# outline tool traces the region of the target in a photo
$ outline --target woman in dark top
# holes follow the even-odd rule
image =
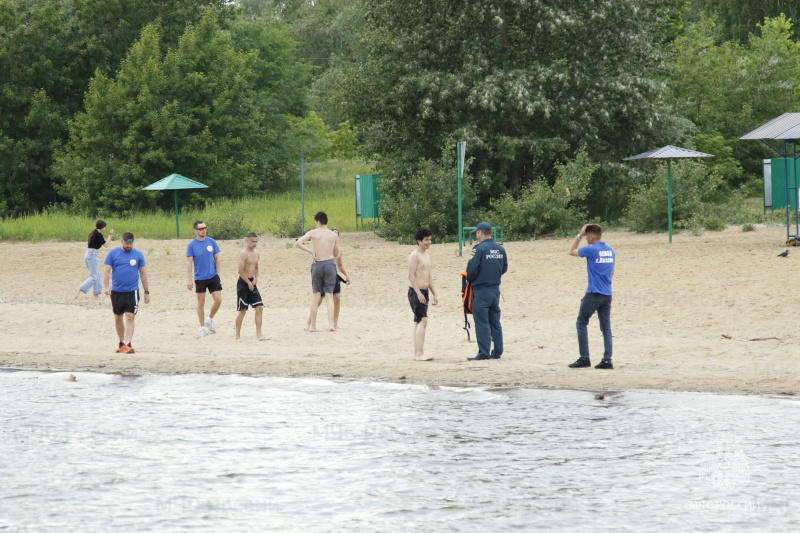
[[[108,247],[108,241],[106,241],[102,233],[106,227],[106,222],[103,220],[97,220],[95,229],[89,234],[88,239],[87,250],[84,257],[89,272],[89,276],[86,280],[76,291],[76,299],[83,293],[87,293],[92,287],[94,296],[97,299],[102,292],[102,282],[99,270],[99,249],[102,247]],[[109,229],[109,240],[114,236],[114,229]]]

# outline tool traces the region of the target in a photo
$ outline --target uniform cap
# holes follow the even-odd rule
[[[481,231],[490,231],[492,230],[492,226],[488,222],[482,221],[484,222],[480,222],[472,232],[473,233],[480,230]]]

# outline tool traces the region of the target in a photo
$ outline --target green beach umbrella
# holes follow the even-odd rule
[[[176,222],[176,234],[179,239],[180,237],[178,200],[177,197],[177,190],[188,189],[193,189],[208,188],[207,185],[174,173],[166,177],[143,188],[142,190],[173,190]]]
[[[656,149],[622,159],[625,161],[647,159],[657,159],[666,160],[667,164],[667,183],[668,191],[667,195],[668,207],[668,225],[669,243],[672,243],[672,192],[671,169],[671,160],[676,159],[699,158],[715,157],[714,155],[679,147],[669,145]]]

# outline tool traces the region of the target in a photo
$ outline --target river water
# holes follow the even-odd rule
[[[0,372],[0,532],[38,531],[215,531],[372,531],[589,531],[800,531],[800,508],[798,504],[800,401],[790,397],[644,391],[602,392],[513,388],[427,386],[372,382],[223,375],[161,375],[125,376],[93,373],[43,372],[5,369]]]

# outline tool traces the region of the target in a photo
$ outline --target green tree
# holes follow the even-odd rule
[[[797,16],[800,12],[800,4],[795,0],[694,0],[697,6],[707,15],[718,17],[721,22],[722,35],[723,39],[745,42],[751,33],[757,33],[758,27],[766,18],[772,18],[784,15],[793,20],[797,20]]]
[[[689,27],[684,35],[674,42],[669,85],[685,116],[695,123],[699,131],[695,138],[699,149],[720,150],[721,160],[709,163],[713,165],[727,164],[733,158],[744,168],[745,174],[735,168],[736,164],[717,169],[730,184],[738,185],[749,176],[760,174],[760,160],[769,154],[763,146],[753,141],[738,141],[740,136],[785,112],[796,110],[800,102],[800,43],[794,42],[791,22],[782,15],[760,24],[760,35],[751,34],[746,45],[736,42],[720,41],[721,29],[712,19],[705,19]]]
[[[53,172],[54,153],[62,147],[68,135],[68,121],[82,106],[88,83],[96,69],[112,76],[130,46],[146,23],[161,20],[168,33],[163,42],[174,45],[188,22],[197,22],[204,11],[210,11],[227,20],[236,11],[226,0],[173,0],[166,2],[141,0],[0,0],[0,195],[0,216],[14,215],[39,209],[64,198],[58,194],[59,177]]]
[[[351,67],[337,97],[349,117],[364,132],[368,152],[385,163],[383,167],[415,168],[410,163],[419,158],[432,159],[457,141],[466,140],[474,178],[481,184],[477,207],[488,207],[489,199],[541,178],[552,184],[556,177],[555,163],[573,158],[579,146],[587,145],[591,159],[601,162],[615,161],[667,139],[677,143],[685,126],[662,101],[663,89],[657,78],[662,58],[653,43],[654,35],[664,29],[673,10],[672,2],[644,0],[525,2],[473,0],[457,3],[436,0],[410,3],[391,0],[367,0],[364,39],[365,59]],[[606,165],[596,173],[589,202],[595,212],[619,213],[625,201],[628,184],[622,167]]]
[[[295,19],[291,22],[291,34],[298,43],[298,56],[307,59],[314,67],[314,77],[309,90],[310,105],[329,127],[335,128],[348,118],[337,106],[331,97],[337,90],[343,77],[343,72],[363,55],[360,40],[364,22],[364,7],[361,0],[317,0],[313,2],[306,2],[297,11]]]
[[[213,15],[207,13],[197,26],[188,28],[175,48],[163,53],[157,24],[146,27],[140,40],[132,47],[114,80],[98,71],[87,93],[84,110],[70,123],[70,139],[66,149],[58,158],[55,169],[65,182],[63,190],[77,208],[95,212],[102,210],[123,212],[168,205],[170,200],[141,191],[141,187],[172,172],[186,175],[210,185],[201,198],[245,195],[262,190],[279,181],[288,161],[272,158],[267,147],[279,143],[284,131],[270,129],[265,125],[286,120],[270,120],[270,115],[282,110],[265,108],[264,104],[276,102],[258,91],[258,53],[236,51],[229,33],[219,27]],[[192,200],[200,201],[201,195],[193,195]]]

